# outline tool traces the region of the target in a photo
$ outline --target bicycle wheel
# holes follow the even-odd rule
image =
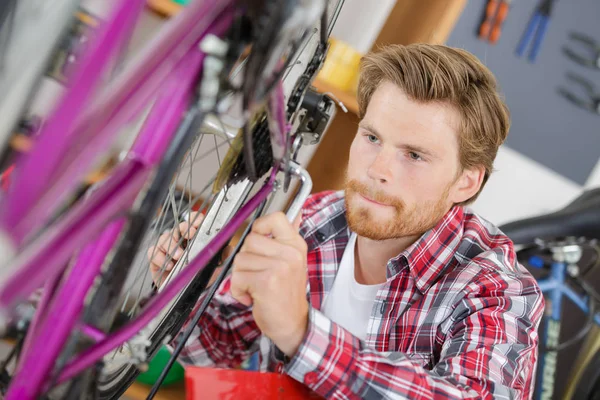
[[[183,216],[190,211],[200,198],[206,197],[199,209],[205,209],[204,205],[208,204],[205,218],[198,230],[186,247],[186,251],[172,273],[176,274],[186,261],[200,251],[243,204],[254,184],[245,178],[233,185],[228,185],[214,194],[202,195],[191,195],[190,191],[176,199],[175,192],[181,181],[182,172],[193,163],[194,158],[189,155],[177,172],[150,230],[139,249],[120,296],[119,315],[113,329],[123,321],[135,316],[146,301],[156,293],[149,271],[147,256],[148,249],[158,244],[159,236],[184,220]],[[145,334],[150,344],[144,353],[148,359],[156,353],[165,340],[174,336],[181,328],[205,287],[208,280],[218,263],[221,254],[217,254],[205,268],[180,295],[146,330]],[[125,391],[139,373],[138,366],[134,364],[140,356],[131,351],[130,342],[104,358],[104,368],[97,378],[97,393],[100,398],[116,398]],[[105,312],[98,310],[100,315],[94,316],[95,310],[90,306],[90,318],[96,321],[111,319]],[[115,290],[116,284],[110,285],[105,284],[98,290],[110,293],[99,298],[109,298]],[[172,242],[168,245],[168,257],[172,257],[175,249],[183,244],[184,239],[180,239],[178,243]],[[202,137],[188,154],[208,154],[201,150]],[[193,174],[189,172],[183,182],[188,186],[191,182]],[[258,149],[269,147],[263,142],[258,142]],[[210,188],[214,179],[210,178],[204,187]],[[159,187],[162,182],[154,181],[153,186]],[[113,279],[118,280],[121,278],[112,274]],[[163,264],[162,269],[166,268],[167,258]],[[219,145],[215,140],[215,150]],[[268,135],[262,135],[268,140]]]
[[[161,233],[180,222],[182,214],[186,213],[181,203],[173,200],[173,193],[180,179],[175,178],[168,195],[160,208],[158,215],[135,258],[134,266],[129,271],[129,278],[124,279],[118,271],[124,271],[128,268],[114,267],[114,273],[109,270],[107,274],[111,277],[112,282],[104,282],[99,291],[104,293],[98,297],[105,299],[115,298],[119,282],[127,281],[120,297],[124,300],[120,308],[121,319],[127,319],[134,316],[153,293],[146,256],[146,249],[155,245]],[[216,181],[230,181],[208,203],[206,217],[199,229],[193,243],[183,257],[190,257],[194,251],[199,251],[212,235],[239,210],[254,184],[245,178],[244,159],[241,150],[244,146],[234,146],[238,148],[229,159],[228,165],[234,165],[234,170],[220,171],[221,177]],[[201,294],[219,259],[218,253],[210,263],[168,308],[141,334],[150,344],[145,350],[148,358],[152,357],[164,342],[166,338],[171,338],[180,330]],[[116,398],[125,391],[139,373],[138,365],[139,361],[133,345],[128,343],[104,358],[104,366],[97,376],[96,395],[100,398]],[[256,122],[251,137],[258,176],[263,175],[271,166],[272,152],[270,144],[268,124],[265,116],[260,116]],[[96,327],[99,320],[101,327],[113,318],[105,312],[113,306],[106,307],[106,301],[101,301],[101,306],[87,308],[89,320],[93,320]],[[188,189],[187,205],[196,204],[199,198],[211,199],[211,196],[203,196],[196,191]],[[163,178],[154,182],[148,193],[153,193],[164,186]],[[312,35],[308,40],[314,45],[320,35]],[[195,164],[191,156],[188,162],[184,162],[184,167]],[[186,184],[191,182],[192,173],[188,173]],[[298,94],[289,92],[290,98],[297,98]],[[297,88],[294,84],[294,89],[305,91],[308,87]],[[313,60],[314,50],[307,58]],[[192,150],[187,154],[198,153],[198,150]],[[182,176],[182,168],[175,175]],[[177,272],[177,265],[172,274]],[[146,196],[155,198],[154,194]],[[313,67],[312,74],[317,72]],[[173,250],[177,247],[173,242]],[[297,58],[292,65],[296,65]]]
[[[570,385],[576,386],[569,391],[571,395],[569,398],[580,400],[600,400],[600,352],[596,351],[596,353],[588,359],[584,367],[577,375],[575,382]],[[597,348],[598,336],[594,336],[595,339],[590,340],[591,344],[595,342],[595,346],[587,349],[592,351]],[[598,329],[594,329],[592,332],[594,335],[598,335]]]
[[[208,237],[236,213],[248,195],[254,183],[245,178],[245,161],[241,146],[229,156],[228,165],[234,165],[235,170],[218,167],[219,182],[226,182],[210,193],[212,179],[208,178],[201,184],[195,181],[192,169],[205,155],[213,154],[221,165],[220,147],[224,151],[230,143],[232,137],[215,134],[222,131],[218,118],[213,124],[209,136],[203,131],[192,147],[190,141],[195,136],[194,128],[174,140],[165,159],[136,210],[132,211],[127,230],[122,236],[116,249],[112,251],[113,260],[109,263],[86,311],[85,322],[106,331],[114,329],[124,320],[134,317],[144,305],[144,301],[153,296],[155,292],[150,278],[145,249],[153,245],[161,233],[180,222],[187,208],[200,203],[199,209],[207,209],[207,216],[197,233],[194,245],[201,235]],[[125,391],[138,373],[137,365],[140,361],[138,355],[131,351],[130,341],[104,359],[104,368],[86,372],[75,381],[69,394],[76,395],[78,390],[85,392],[92,390],[102,398],[115,398]],[[144,354],[151,357],[165,340],[179,331],[199,297],[218,259],[216,255],[209,264],[169,307],[143,332],[150,345],[144,349]],[[252,144],[254,160],[262,162],[264,166],[254,165],[260,177],[272,164],[263,156],[272,154],[266,117],[259,114],[253,125]],[[58,369],[72,354],[87,347],[83,337],[75,337],[63,353],[62,359],[58,363]],[[294,59],[290,70],[310,67],[311,79],[317,71],[311,63],[315,57],[314,52],[307,52],[308,44],[300,49],[300,55],[309,60],[305,65],[297,64],[299,58]],[[294,81],[292,87],[295,92],[286,91],[296,108],[308,85],[299,85]],[[313,33],[307,40],[314,45],[319,36]],[[197,126],[204,119],[205,115],[198,115],[194,118]],[[211,175],[206,167],[201,167],[202,174],[205,178]],[[181,159],[185,159],[181,165],[189,167],[187,175],[182,167],[178,168]],[[214,152],[202,147],[202,142],[210,144]],[[176,189],[182,189],[183,196],[175,197]],[[239,143],[244,136],[238,134],[236,139]],[[287,76],[294,76],[284,69]],[[117,305],[116,300],[124,300]]]

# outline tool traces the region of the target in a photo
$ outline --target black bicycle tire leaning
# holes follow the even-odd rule
[[[187,114],[182,125],[188,124],[187,128],[180,128],[171,142],[159,167],[143,197],[138,208],[133,212],[121,239],[116,245],[110,262],[103,276],[103,283],[99,285],[84,312],[84,320],[88,323],[92,323],[100,329],[109,330],[117,314],[117,302],[127,276],[130,272],[130,268],[148,229],[153,219],[153,213],[159,208],[168,191],[170,181],[183,160],[195,137],[204,118],[204,114],[196,110],[191,110]],[[70,387],[81,389],[80,381],[90,381],[89,375],[94,369],[90,369],[72,380]],[[75,393],[70,389],[66,394],[66,398],[81,398],[82,392]],[[179,301],[174,307],[179,307]],[[158,349],[158,345],[154,351]]]
[[[600,352],[597,352],[589,361],[580,375],[576,385],[572,399],[583,400],[600,400]]]

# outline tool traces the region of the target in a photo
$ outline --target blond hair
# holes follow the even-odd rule
[[[411,99],[418,102],[439,102],[451,105],[458,111],[461,117],[458,139],[460,166],[465,169],[482,166],[486,169],[481,187],[475,195],[461,204],[468,204],[475,200],[483,188],[493,170],[493,163],[499,147],[505,140],[510,126],[509,110],[499,94],[496,80],[491,71],[472,54],[464,50],[441,45],[419,44],[410,45],[391,45],[383,47],[380,51],[370,53],[361,59],[361,70],[358,87],[359,118],[363,118],[372,95],[383,81],[388,81],[398,86]]]

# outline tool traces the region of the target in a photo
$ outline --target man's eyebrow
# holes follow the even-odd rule
[[[403,149],[408,151],[417,153],[425,155],[431,157],[436,158],[436,155],[434,154],[430,151],[422,147],[408,144],[401,144],[403,145],[398,145],[397,148]]]
[[[425,148],[416,145],[406,144],[400,144],[396,146],[397,148],[415,152],[435,158],[437,156]],[[359,123],[359,127],[379,137],[382,137],[375,128],[370,124],[362,121]]]
[[[360,122],[359,123],[359,127],[372,133],[376,135],[376,136],[380,136],[380,135],[376,129],[370,124],[367,122],[362,121]]]

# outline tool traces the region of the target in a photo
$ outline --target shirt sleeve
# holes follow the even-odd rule
[[[365,346],[363,342],[316,310],[311,308],[307,333],[298,351],[286,367],[287,373],[325,398],[372,399],[526,399],[531,397],[538,345],[537,329],[543,313],[544,301],[538,286],[532,287],[524,294],[522,285],[515,284],[505,285],[501,297],[488,292],[486,296],[464,297],[455,308],[448,320],[449,326],[442,348],[439,361],[427,369],[420,363],[400,352],[378,352]]]
[[[261,334],[252,314],[252,307],[246,306],[238,302],[229,293],[230,281],[228,276],[223,282],[195,327],[179,357],[179,361],[185,364],[226,368],[233,368],[239,366],[244,360],[250,356],[254,348],[254,344]],[[175,347],[179,342],[183,333],[190,322],[189,319],[182,329],[170,344]],[[190,315],[191,319],[207,294],[203,294]]]

